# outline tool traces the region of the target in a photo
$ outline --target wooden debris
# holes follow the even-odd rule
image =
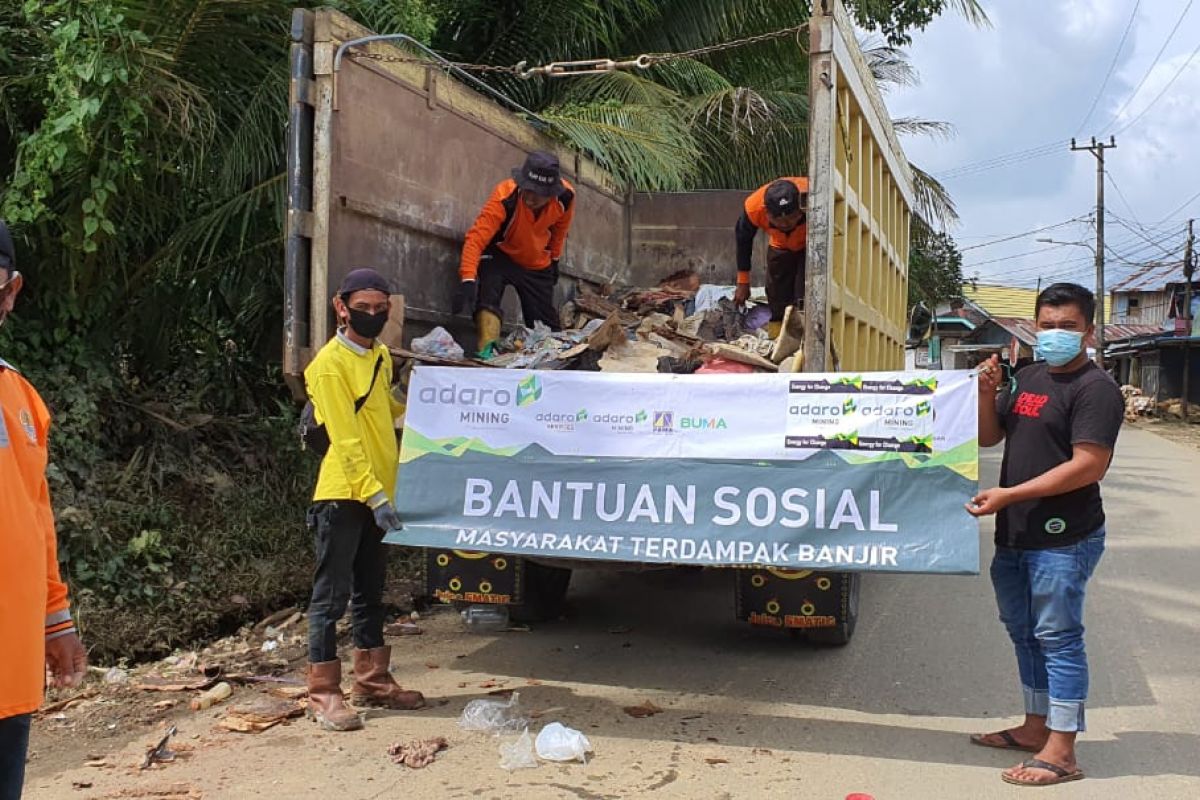
[[[653,716],[663,712],[665,710],[648,700],[638,705],[632,706],[628,706],[623,708],[624,713],[631,717],[639,719]]]
[[[388,754],[392,759],[393,763],[415,769],[422,768],[434,762],[437,753],[449,747],[447,740],[442,736],[423,740],[413,740],[407,743],[395,743],[388,748]]]
[[[302,716],[304,712],[304,705],[298,701],[264,695],[249,701],[232,706],[218,724],[223,729],[235,732],[248,733],[260,733],[288,719]]]

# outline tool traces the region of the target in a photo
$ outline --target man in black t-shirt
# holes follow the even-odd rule
[[[997,514],[995,555],[990,570],[1001,618],[1015,646],[1025,705],[1025,721],[1018,727],[970,738],[977,745],[1034,752],[1036,756],[1001,774],[1006,782],[1024,785],[1045,785],[1083,778],[1075,757],[1075,736],[1083,730],[1088,674],[1082,623],[1085,588],[1104,550],[1105,518],[1098,484],[1109,467],[1124,411],[1123,397],[1113,379],[1088,359],[1082,341],[1091,333],[1095,302],[1091,292],[1077,284],[1056,283],[1040,293],[1037,300],[1038,353],[1042,360],[1023,369],[1003,388],[1000,362],[994,355],[979,371],[979,442],[986,447],[1006,441],[999,487],[981,492],[966,507],[975,516]]]

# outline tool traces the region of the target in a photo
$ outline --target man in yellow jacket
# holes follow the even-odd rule
[[[387,320],[390,307],[388,282],[374,270],[360,269],[348,273],[332,302],[340,328],[304,371],[316,423],[324,425],[330,443],[321,465],[308,522],[314,536],[316,567],[309,616],[309,714],[327,730],[353,730],[363,727],[360,717],[346,705],[341,688],[341,666],[336,647],[336,625],[349,603],[352,614],[354,650],[354,686],[351,699],[354,704],[409,710],[425,705],[421,693],[402,690],[389,673],[391,647],[384,646],[382,594],[386,578],[385,532],[402,526],[393,498],[398,465],[398,451],[394,422],[403,409],[391,394],[392,364],[388,348],[376,340]]]
[[[47,480],[49,412],[35,389],[9,364],[0,359],[0,544],[0,658],[0,800],[16,800],[21,797],[32,712],[42,703],[47,666],[56,687],[75,686],[86,675],[86,654],[72,622],[65,583],[60,578],[56,552],[56,537]],[[0,220],[0,326],[6,320],[22,287],[22,275],[17,271],[14,247],[5,223]]]

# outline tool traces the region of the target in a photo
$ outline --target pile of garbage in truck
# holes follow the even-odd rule
[[[561,369],[617,372],[704,373],[795,372],[802,367],[803,314],[790,307],[776,339],[767,333],[771,315],[762,289],[753,290],[743,309],[733,304],[734,285],[702,284],[694,271],[673,274],[655,287],[596,287],[579,283],[561,308],[559,332],[538,321],[532,329],[521,325],[507,332],[485,352],[470,358],[442,327],[412,342],[412,352],[418,357],[507,369]]]

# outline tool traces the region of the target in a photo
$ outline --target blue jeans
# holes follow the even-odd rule
[[[1015,647],[1026,713],[1047,717],[1047,725],[1052,731],[1077,732],[1085,730],[1084,708],[1088,689],[1088,668],[1084,643],[1083,609],[1086,585],[1104,551],[1105,530],[1101,528],[1085,539],[1061,548],[1026,550],[998,546],[990,568],[1000,616]]]
[[[0,719],[0,800],[21,800],[22,789],[30,730],[31,718],[29,713]]]

